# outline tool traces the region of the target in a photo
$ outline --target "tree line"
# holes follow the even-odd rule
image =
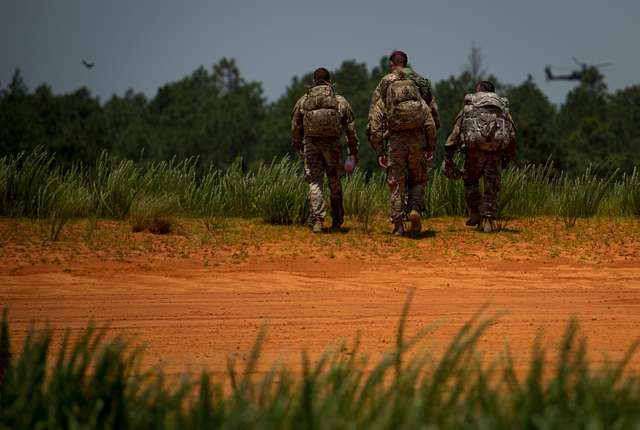
[[[261,83],[244,79],[233,59],[223,58],[209,70],[201,67],[182,79],[161,86],[153,99],[131,89],[121,96],[115,95],[104,102],[84,87],[67,94],[55,94],[49,85],[42,84],[33,90],[27,88],[18,68],[7,86],[0,85],[0,155],[14,154],[40,147],[55,153],[58,161],[65,163],[79,162],[92,163],[105,151],[117,157],[144,161],[198,156],[200,165],[225,168],[241,157],[245,168],[290,153],[290,113],[295,101],[307,90],[312,74],[293,78],[281,97],[271,103],[265,99]],[[472,52],[469,65],[458,74],[432,84],[440,107],[442,126],[439,135],[440,151],[461,106],[464,95],[472,90],[477,79],[488,78],[495,82],[499,92],[510,100],[511,112],[518,126],[519,148],[516,164],[544,163],[552,159],[556,168],[572,173],[580,173],[590,166],[603,174],[617,167],[627,172],[640,164],[640,85],[635,85],[613,92],[608,91],[602,77],[576,85],[560,106],[555,106],[530,77],[518,85],[508,85],[486,72]],[[386,70],[386,58],[370,70],[366,64],[352,60],[345,61],[331,74],[337,90],[348,99],[354,109],[361,146],[361,166],[367,170],[375,169],[375,157],[366,140],[365,129],[371,94]],[[429,70],[417,70],[428,78]]]

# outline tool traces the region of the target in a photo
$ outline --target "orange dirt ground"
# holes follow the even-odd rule
[[[217,374],[225,373],[227,356],[243,361],[263,322],[268,322],[268,333],[261,360],[261,370],[278,360],[297,366],[302,348],[315,355],[340,340],[351,341],[360,331],[363,350],[375,358],[392,348],[400,310],[410,288],[416,288],[408,322],[409,333],[435,321],[440,324],[425,342],[441,348],[483,304],[490,302],[490,311],[508,311],[487,331],[479,346],[489,359],[499,357],[509,345],[519,368],[525,368],[534,339],[542,328],[544,344],[555,349],[570,317],[575,316],[588,339],[593,363],[603,363],[605,351],[611,358],[619,358],[640,334],[640,224],[637,219],[619,220],[603,219],[583,220],[571,230],[555,220],[513,221],[506,231],[488,235],[465,229],[461,219],[438,219],[427,222],[429,230],[422,239],[392,238],[385,223],[380,219],[371,234],[363,234],[355,225],[348,233],[313,235],[302,227],[276,227],[235,219],[214,233],[207,232],[196,220],[184,221],[176,233],[165,236],[131,232],[128,223],[80,221],[66,228],[60,241],[51,243],[43,239],[41,226],[24,220],[0,220],[0,304],[8,307],[15,349],[32,321],[57,327],[56,340],[61,338],[63,328],[79,331],[90,321],[108,325],[114,333],[124,332],[147,345],[146,359],[149,364],[162,364],[169,373],[205,367]],[[639,359],[632,366],[640,370]]]

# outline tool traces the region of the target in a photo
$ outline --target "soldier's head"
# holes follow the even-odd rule
[[[397,50],[392,52],[389,58],[389,68],[393,71],[406,67],[408,63],[408,57],[406,53],[402,51]]]
[[[495,86],[493,82],[486,80],[482,81],[480,81],[476,86],[476,91],[479,92],[495,92]]]
[[[316,69],[313,74],[313,78],[314,84],[318,85],[323,84],[330,84],[331,82],[331,76],[329,71],[325,68],[320,68]]]

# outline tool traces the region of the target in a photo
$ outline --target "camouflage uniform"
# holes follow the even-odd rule
[[[513,159],[517,146],[515,123],[509,113],[508,118],[511,124],[510,131],[510,141],[506,150],[488,151],[466,146],[461,137],[461,131],[463,116],[463,109],[456,118],[453,129],[445,145],[445,153],[451,157],[459,150],[465,154],[464,171],[463,177],[465,201],[470,214],[479,213],[484,217],[497,217],[499,212],[498,195],[501,185],[501,176],[503,167]],[[480,187],[480,178],[483,178],[484,192],[483,196]]]
[[[332,223],[338,225],[342,224],[344,217],[343,197],[341,181],[344,171],[341,156],[341,145],[340,138],[313,138],[304,136],[303,118],[305,113],[303,107],[307,95],[305,94],[296,103],[292,113],[291,125],[292,135],[292,146],[301,156],[304,163],[305,179],[309,185],[309,197],[311,206],[310,223],[324,220],[326,213],[323,191],[323,185],[325,172],[329,181]],[[336,95],[341,124],[346,134],[350,155],[357,155],[359,143],[354,124],[355,117],[350,105],[344,97]]]
[[[420,93],[429,106],[431,114],[433,118],[435,125],[436,130],[440,128],[440,124],[439,111],[437,101],[433,95],[431,89],[431,83],[429,80],[418,75],[409,67],[405,67],[400,71],[404,76],[408,77],[413,80],[417,84],[419,84]]]
[[[388,160],[387,177],[387,183],[390,189],[390,219],[393,224],[402,221],[404,213],[414,209],[421,213],[423,206],[423,195],[427,177],[428,162],[425,157],[426,152],[435,150],[437,128],[434,118],[438,115],[436,99],[431,96],[431,105],[421,99],[423,107],[427,113],[425,122],[423,127],[411,130],[392,132],[387,130],[386,117],[385,95],[388,87],[395,80],[404,79],[401,71],[384,76],[374,92],[368,117],[367,132],[371,146],[378,156],[386,155]]]

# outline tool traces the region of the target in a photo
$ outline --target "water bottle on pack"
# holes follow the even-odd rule
[[[344,169],[346,173],[352,173],[355,167],[355,161],[353,156],[351,155],[347,157],[344,164]]]

